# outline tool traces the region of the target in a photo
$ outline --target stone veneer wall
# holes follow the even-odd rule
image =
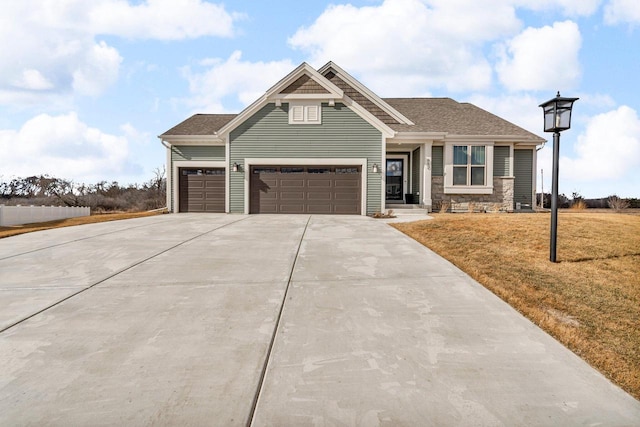
[[[449,203],[449,209],[453,211],[469,211],[469,203],[473,203],[475,211],[484,211],[489,212],[494,211],[513,212],[514,188],[514,177],[493,177],[493,183],[494,189],[493,194],[444,194],[444,177],[440,176],[432,176],[432,201],[434,210],[439,210],[443,202]]]

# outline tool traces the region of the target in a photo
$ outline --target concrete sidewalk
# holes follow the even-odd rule
[[[410,425],[640,425],[640,403],[606,380],[600,374],[455,267],[381,221],[355,216],[262,216],[177,214],[45,231],[0,240],[0,410],[0,425]]]

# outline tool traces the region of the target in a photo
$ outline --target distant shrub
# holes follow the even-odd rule
[[[571,205],[570,208],[576,210],[585,210],[587,207],[587,205],[584,199],[576,199],[578,200],[574,200]]]
[[[609,207],[617,212],[619,212],[625,209],[629,208],[630,204],[628,200],[624,199],[621,198],[616,195],[613,195],[608,198],[608,203]]]

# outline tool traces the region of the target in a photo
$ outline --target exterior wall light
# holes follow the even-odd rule
[[[232,166],[232,171],[234,172],[238,172],[240,169],[240,165],[238,163],[234,162]]]
[[[544,132],[554,132],[553,141],[553,164],[552,187],[551,210],[550,252],[550,262],[556,262],[557,224],[558,186],[559,153],[560,133],[561,132],[570,128],[573,103],[580,98],[569,98],[561,97],[558,90],[556,97],[540,105],[543,109],[544,119]]]
[[[379,173],[379,165],[378,167],[377,163],[374,163],[372,167],[372,172],[375,173]]]

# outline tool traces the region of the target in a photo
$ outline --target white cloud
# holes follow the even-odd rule
[[[610,0],[606,5],[604,11],[604,22],[611,25],[621,23],[640,24],[640,3],[636,0]]]
[[[140,167],[129,161],[129,142],[126,136],[118,136],[105,133],[82,122],[74,111],[68,114],[53,116],[44,113],[29,120],[18,130],[0,130],[0,151],[11,152],[11,156],[0,156],[0,168],[4,177],[46,174],[87,183],[99,181],[105,176],[125,175]],[[123,130],[127,135],[135,134],[135,130],[126,126]]]
[[[226,12],[223,6],[200,0],[148,0],[134,4],[121,0],[21,0],[3,2],[0,18],[0,78],[0,103],[14,107],[16,102],[29,105],[40,104],[52,97],[71,94],[90,95],[99,95],[117,80],[122,59],[116,48],[99,39],[100,35],[133,38],[171,40],[206,36],[233,36],[235,22],[240,16]]]
[[[195,72],[190,68],[186,68],[182,71],[189,82],[191,95],[187,103],[198,112],[205,113],[219,113],[228,111],[229,106],[234,106],[232,112],[237,112],[263,95],[265,91],[275,84],[284,76],[293,70],[296,66],[289,60],[285,60],[265,62],[257,62],[241,61],[241,51],[234,51],[226,61],[218,58],[204,60],[201,64],[211,67],[201,72]]]
[[[637,174],[640,167],[640,118],[635,110],[627,106],[622,106],[614,110],[592,117],[588,122],[585,132],[580,134],[574,148],[577,157],[561,157],[561,164],[566,176],[573,180],[585,182],[604,180],[614,181],[623,179],[630,174]]]
[[[103,41],[98,44],[94,45],[92,49],[87,52],[85,58],[77,69],[73,73],[73,88],[77,93],[85,95],[99,95],[104,89],[117,80],[119,68],[122,59],[117,50],[107,45]]]
[[[509,90],[548,90],[569,89],[577,85],[581,72],[578,55],[581,45],[581,35],[577,24],[571,21],[555,22],[552,26],[545,26],[541,28],[528,28],[504,44],[498,46],[498,54],[501,58],[496,67],[501,83]]]
[[[223,5],[214,4],[201,0],[148,0],[138,5],[130,5],[128,1],[118,0],[101,0],[88,13],[88,25],[97,34],[112,34],[125,37],[172,40],[210,36],[230,37],[234,32],[234,20],[238,19],[241,15],[231,14],[226,11]]]
[[[24,69],[21,76],[12,83],[15,87],[23,88],[29,90],[47,90],[53,87],[52,83],[41,74],[38,70],[30,69]]]
[[[438,87],[455,92],[486,89],[490,85],[492,72],[491,67],[482,50],[484,44],[518,31],[521,26],[511,3],[500,0],[482,2],[463,0],[433,0],[429,1],[411,0],[385,0],[381,5],[360,7],[349,5],[329,6],[310,26],[301,28],[288,40],[291,46],[306,53],[310,62],[317,66],[331,60],[360,77],[373,90],[383,96],[423,95]]]

